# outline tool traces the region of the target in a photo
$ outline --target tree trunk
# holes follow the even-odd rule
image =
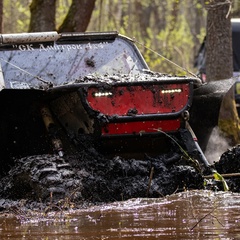
[[[0,33],[3,33],[3,0],[0,0]]]
[[[95,0],[72,0],[72,3],[69,10],[67,15],[62,24],[57,31],[62,32],[82,32],[86,31],[88,25],[95,5]]]
[[[55,22],[56,4],[56,0],[32,0],[30,7],[31,16],[30,21],[29,32],[52,31],[55,30]]]
[[[148,29],[150,25],[150,18],[152,10],[151,8],[151,4],[150,3],[147,7],[143,6],[143,2],[140,0],[136,1],[135,2],[135,10],[137,17],[137,19],[139,23],[139,27],[141,32],[141,36],[145,37],[143,38],[148,38]]]
[[[208,11],[207,22],[207,28],[206,51],[206,69],[207,81],[217,80],[224,79],[232,77],[233,71],[232,44],[230,14],[230,5],[231,3],[225,0],[212,0],[207,7]]]

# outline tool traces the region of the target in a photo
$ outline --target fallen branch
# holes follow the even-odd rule
[[[149,192],[151,185],[152,180],[154,171],[154,167],[152,167],[151,170],[149,179],[147,192],[147,196],[148,198]]]
[[[215,208],[219,207],[217,206],[215,207],[209,212],[199,219],[195,225],[191,228],[190,227],[191,232],[195,227],[199,225],[199,223],[205,219],[206,217],[211,216],[215,218],[221,226],[225,226],[218,220],[218,218],[211,214],[217,209]]]

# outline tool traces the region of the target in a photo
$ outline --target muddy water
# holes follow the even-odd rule
[[[188,191],[157,199],[133,199],[126,201],[96,206],[87,209],[71,210],[72,211],[50,213],[44,217],[39,213],[31,213],[31,217],[26,213],[22,213],[17,216],[9,215],[0,216],[0,239],[37,239],[41,240],[74,239],[174,239],[240,239],[240,194],[205,191]]]

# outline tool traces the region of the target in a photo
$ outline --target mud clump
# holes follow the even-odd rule
[[[52,201],[57,202],[66,199],[75,203],[92,202],[90,203],[119,201],[140,197],[160,197],[189,189],[203,189],[203,179],[201,173],[193,167],[186,164],[182,164],[180,154],[174,153],[174,163],[166,161],[172,157],[168,154],[164,154],[154,158],[147,157],[143,160],[133,159],[125,159],[119,156],[108,158],[104,157],[93,149],[89,148],[74,155],[61,157],[54,155],[39,155],[22,158],[17,160],[15,166],[9,171],[8,175],[2,178],[0,182],[0,199],[11,199],[16,201],[20,199],[26,199],[29,201],[35,201],[48,202]],[[1,208],[4,208],[4,201],[2,201]]]
[[[240,145],[238,145],[230,149],[223,153],[219,161],[214,164],[214,166],[219,173],[221,174],[236,173],[240,173]],[[240,177],[238,176],[233,176],[233,177],[225,179],[229,187],[232,192],[240,192]]]

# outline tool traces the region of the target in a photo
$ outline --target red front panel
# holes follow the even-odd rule
[[[174,120],[148,121],[141,121],[121,123],[110,123],[106,125],[106,126],[102,128],[102,135],[105,136],[111,135],[134,134],[140,134],[156,132],[163,131],[163,132],[176,131],[180,128],[180,122],[179,118]]]
[[[179,112],[185,107],[189,100],[190,88],[188,83],[175,83],[173,84],[163,84],[148,86],[143,85],[137,86],[115,86],[109,89],[100,89],[92,87],[88,89],[88,93],[87,100],[91,108],[104,114],[110,116],[116,115],[121,116],[141,115],[154,114],[163,114]]]

